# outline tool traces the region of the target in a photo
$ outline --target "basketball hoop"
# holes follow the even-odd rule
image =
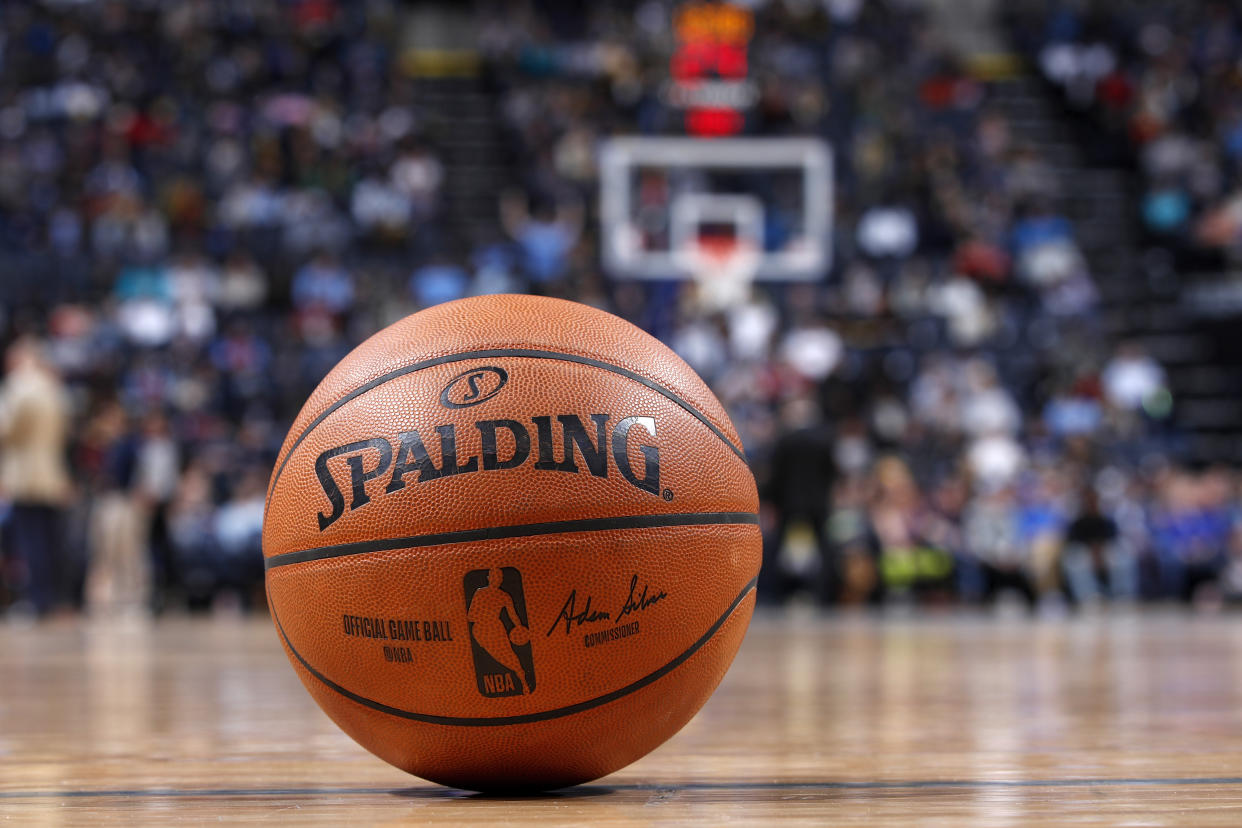
[[[678,253],[679,263],[696,283],[696,298],[703,311],[718,312],[746,301],[760,262],[760,251],[749,241],[732,236],[714,235],[698,235],[685,244]]]

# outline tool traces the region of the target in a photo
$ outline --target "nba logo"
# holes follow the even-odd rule
[[[485,697],[515,696],[534,692],[535,678],[521,572],[511,567],[472,570],[465,577],[463,582],[468,624],[478,690]]]

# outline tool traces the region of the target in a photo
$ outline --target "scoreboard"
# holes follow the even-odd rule
[[[663,91],[664,103],[684,111],[686,133],[699,137],[719,137],[739,134],[743,131],[746,113],[759,99],[756,84],[749,78],[749,50],[754,31],[754,16],[749,10],[724,2],[690,2],[679,7],[672,18],[676,44],[669,66],[669,79]]]

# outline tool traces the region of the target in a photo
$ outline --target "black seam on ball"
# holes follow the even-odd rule
[[[467,529],[413,536],[379,539],[326,546],[277,554],[266,558],[264,565],[266,570],[299,563],[385,551],[500,539],[580,532],[707,525],[759,525],[758,514],[743,512],[653,514],[579,519]]]

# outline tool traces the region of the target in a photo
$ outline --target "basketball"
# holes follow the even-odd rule
[[[630,323],[582,304],[534,296],[502,295],[457,300],[416,313],[375,334],[343,359],[315,389],[286,437],[268,487],[262,539],[267,593],[277,633],[303,684],[327,714],[362,746],[409,773],[450,786],[479,790],[563,787],[597,778],[640,758],[680,730],[708,699],[731,663],[750,622],[761,555],[757,492],[738,434],[718,401],[694,372],[668,348]]]

